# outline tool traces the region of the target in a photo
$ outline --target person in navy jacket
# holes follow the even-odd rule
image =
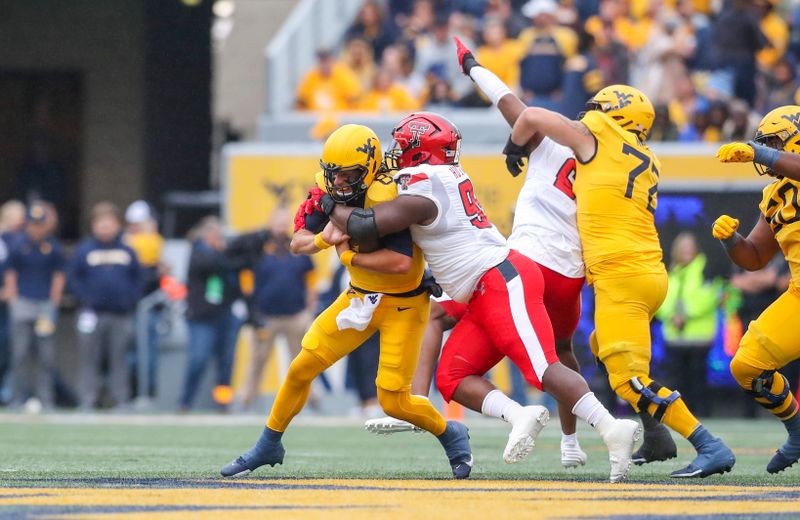
[[[11,374],[13,381],[11,406],[21,406],[30,392],[39,399],[44,410],[54,407],[54,379],[56,372],[56,347],[54,337],[57,315],[65,280],[63,269],[64,261],[60,244],[51,235],[52,227],[46,203],[34,202],[27,210],[24,234],[14,242],[4,275],[6,292],[9,304],[12,327],[12,347]],[[32,370],[33,374],[24,373],[26,365]]]
[[[71,289],[78,299],[80,306],[77,324],[80,340],[81,371],[80,384],[80,406],[86,410],[96,406],[101,386],[101,364],[103,357],[107,357],[109,369],[107,387],[116,407],[123,408],[127,406],[130,398],[130,390],[126,358],[127,351],[132,342],[134,327],[134,311],[142,289],[142,272],[135,252],[121,240],[122,223],[119,209],[111,203],[103,202],[94,206],[91,215],[92,236],[79,244],[69,265],[68,276]]]

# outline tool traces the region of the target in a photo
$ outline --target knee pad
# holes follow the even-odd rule
[[[787,379],[781,374],[773,370],[765,370],[752,380],[750,389],[745,388],[745,392],[752,396],[765,399],[769,403],[761,403],[764,408],[771,409],[777,408],[784,403],[790,392],[790,386]],[[776,374],[783,379],[783,390],[779,393],[775,393],[771,392]]]
[[[652,415],[657,421],[661,421],[669,405],[681,398],[680,392],[672,391],[668,396],[659,396],[659,391],[665,388],[655,381],[651,380],[649,384],[644,385],[639,377],[634,377],[629,380],[629,385],[632,390],[640,396],[636,405],[639,410],[647,412],[650,404],[656,405],[656,410]]]

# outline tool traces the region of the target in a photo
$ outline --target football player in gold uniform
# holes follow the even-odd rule
[[[657,197],[660,162],[644,142],[655,118],[653,106],[643,93],[628,85],[613,85],[600,90],[587,104],[588,111],[576,122],[554,112],[539,108],[527,108],[517,121],[504,151],[509,169],[517,168],[527,155],[525,146],[538,132],[574,150],[578,165],[574,189],[577,205],[577,222],[582,245],[587,281],[595,290],[595,330],[591,338],[592,351],[606,367],[612,389],[639,412],[645,426],[645,443],[634,456],[634,462],[642,463],[675,457],[675,447],[668,432],[657,421],[662,422],[688,440],[697,449],[697,457],[687,466],[672,473],[675,478],[701,477],[729,471],[736,461],[733,453],[721,440],[713,436],[691,413],[678,392],[669,389],[648,377],[651,352],[650,321],[666,295],[667,275],[654,221]]]
[[[334,245],[351,278],[351,286],[329,307],[318,316],[302,340],[302,350],[290,365],[286,378],[280,388],[263,433],[255,446],[221,470],[223,477],[244,475],[260,466],[282,463],[284,454],[281,438],[293,417],[303,408],[313,380],[328,367],[358,347],[375,332],[380,332],[380,357],[376,382],[379,402],[386,413],[433,433],[443,445],[456,478],[466,478],[471,471],[472,459],[466,427],[457,421],[447,422],[425,397],[411,395],[410,390],[429,313],[429,295],[424,277],[424,260],[421,251],[412,241],[408,230],[383,237],[379,243],[351,246],[350,238],[330,223],[326,214],[318,211],[320,198],[327,193],[338,204],[366,208],[397,198],[397,189],[391,177],[381,174],[382,155],[379,141],[373,130],[361,125],[344,125],[335,131],[325,143],[321,160],[322,171],[316,175],[317,187],[312,189],[296,215],[292,251],[309,255]]]
[[[721,240],[733,262],[743,268],[752,271],[762,269],[780,249],[789,263],[791,274],[790,287],[756,319],[750,323],[730,366],[731,373],[746,393],[781,420],[788,433],[788,441],[780,447],[767,465],[768,473],[777,473],[797,462],[800,457],[800,418],[797,401],[786,378],[778,371],[788,363],[800,357],[800,339],[795,322],[800,313],[800,206],[797,201],[800,190],[800,106],[789,105],[774,109],[761,120],[753,143],[730,143],[720,147],[717,157],[723,162],[754,162],[759,174],[767,174],[776,178],[763,191],[758,222],[746,238],[738,233],[739,220],[726,215],[720,216],[713,225],[712,235]]]

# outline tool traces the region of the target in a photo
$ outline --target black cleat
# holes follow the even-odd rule
[[[779,449],[769,462],[766,469],[771,474],[776,474],[794,465],[800,458],[800,457],[790,457],[785,454]]]
[[[469,477],[473,464],[473,459],[469,442],[468,428],[460,422],[454,421],[448,421],[446,431],[437,438],[444,448],[455,479],[464,479]]]
[[[636,465],[641,465],[652,462],[665,461],[677,457],[677,447],[668,429],[662,424],[658,424],[656,427],[644,430],[644,440],[641,446],[632,455],[632,462]]]
[[[268,449],[255,454],[256,448],[252,449],[223,467],[219,473],[224,477],[238,477],[247,475],[256,469],[265,465],[274,466],[282,463],[286,452],[281,443],[267,447]]]
[[[676,478],[704,478],[711,475],[718,474],[723,474],[730,471],[736,462],[736,459],[733,453],[725,443],[720,438],[712,438],[711,440],[699,448],[697,457],[686,467],[671,473],[671,477]]]

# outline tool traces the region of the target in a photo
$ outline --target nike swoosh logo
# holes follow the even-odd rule
[[[400,312],[411,309],[411,307],[397,307],[397,310]]]

